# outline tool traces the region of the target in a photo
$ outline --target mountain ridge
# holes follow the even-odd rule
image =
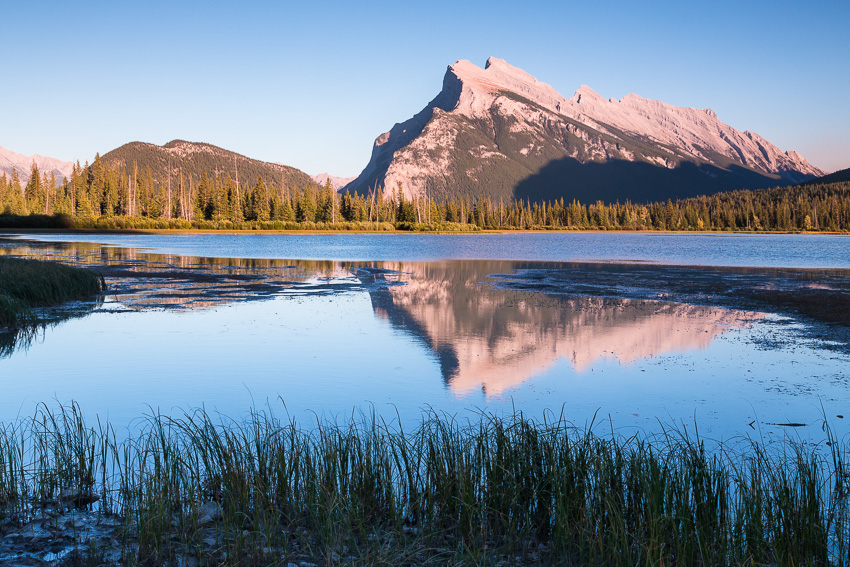
[[[845,169],[836,171],[818,178],[808,181],[811,183],[830,183],[845,182],[850,181],[850,167]]]
[[[647,200],[741,188],[754,188],[798,183],[824,174],[795,152],[783,152],[756,133],[737,130],[719,121],[714,110],[679,107],[634,95],[607,100],[584,84],[568,99],[551,86],[500,59],[491,57],[483,69],[464,59],[448,66],[440,93],[420,112],[376,138],[368,165],[346,189],[365,193],[379,186],[394,190],[400,181],[407,197],[426,193],[448,196],[461,193],[506,197],[550,198],[566,197]],[[637,189],[630,192],[621,187],[637,178]]]
[[[190,175],[199,180],[205,170],[210,177],[230,175],[234,180],[238,177],[241,183],[254,184],[260,176],[264,181],[276,185],[283,182],[287,188],[300,190],[315,182],[308,174],[291,166],[252,159],[236,152],[203,142],[191,142],[179,139],[175,139],[161,146],[151,143],[135,141],[127,143],[101,156],[101,160],[113,166],[132,168],[134,163],[141,171],[150,166],[153,179],[159,183],[166,183],[169,176]]]
[[[345,178],[328,174],[323,172],[312,176],[313,180],[319,185],[324,186],[328,180],[330,180],[331,186],[335,191],[338,191],[357,178],[355,177],[349,177]]]
[[[55,158],[36,154],[28,156],[0,147],[0,173],[4,173],[11,178],[13,170],[17,172],[21,183],[25,183],[29,180],[33,162],[37,166],[41,174],[53,175],[57,184],[61,183],[64,178],[70,179],[74,166],[74,162],[68,162]]]

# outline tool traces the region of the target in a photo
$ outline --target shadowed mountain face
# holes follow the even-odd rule
[[[544,199],[621,200],[644,201],[697,195],[732,189],[765,187],[797,183],[823,174],[795,152],[783,152],[757,134],[737,130],[721,122],[713,111],[678,107],[632,95],[608,101],[584,85],[569,99],[525,72],[493,57],[482,70],[468,61],[458,61],[447,69],[442,90],[421,112],[376,138],[370,163],[346,188],[364,193],[377,186],[394,190],[399,183],[406,195],[451,196],[465,194]]]
[[[605,202],[623,201],[623,189],[626,185],[638,201],[661,201],[699,196],[716,192],[718,186],[764,188],[777,185],[777,179],[737,165],[724,168],[711,164],[698,165],[692,162],[684,162],[672,169],[663,168],[643,162],[633,162],[625,160],[612,160],[602,163],[582,163],[574,158],[567,157],[551,161],[538,172],[518,182],[514,191],[515,197],[537,201],[553,198],[553,193],[566,195],[586,203],[601,200]]]
[[[400,273],[372,273],[367,277],[382,278],[401,285],[373,286],[370,291],[374,312],[393,326],[416,337],[436,354],[446,385],[457,395],[480,389],[489,395],[497,395],[542,373],[560,361],[567,361],[578,372],[588,371],[597,362],[614,359],[626,364],[642,359],[679,351],[706,348],[713,339],[732,328],[743,326],[755,314],[719,308],[648,300],[577,296],[558,298],[535,292],[502,289],[493,285],[492,274],[513,273],[518,265],[513,262],[447,262],[424,264],[386,266]]]

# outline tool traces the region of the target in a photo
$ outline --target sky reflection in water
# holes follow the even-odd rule
[[[799,422],[809,424],[793,433],[819,439],[824,406],[828,418],[846,412],[848,357],[801,335],[795,320],[750,310],[677,301],[660,301],[637,292],[618,297],[609,293],[611,273],[596,291],[587,287],[591,272],[583,273],[580,293],[562,282],[548,288],[539,278],[579,277],[582,267],[510,261],[358,262],[217,259],[148,254],[133,250],[80,243],[57,246],[20,244],[5,252],[59,257],[75,263],[105,266],[111,293],[102,304],[77,306],[94,313],[45,329],[39,341],[0,360],[4,395],[0,404],[2,420],[29,413],[37,402],[78,400],[84,410],[124,425],[152,410],[173,413],[200,406],[238,417],[252,405],[272,404],[280,414],[285,409],[302,421],[320,417],[347,417],[353,409],[370,409],[415,424],[425,407],[471,416],[475,410],[510,411],[513,407],[537,418],[549,410],[583,425],[597,413],[625,432],[634,426],[657,431],[661,423],[698,423],[702,434],[722,437],[744,433],[777,436],[789,430],[774,423]]]

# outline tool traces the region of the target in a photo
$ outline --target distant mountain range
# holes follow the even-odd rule
[[[798,183],[824,174],[796,152],[784,152],[754,132],[741,132],[721,122],[713,111],[679,107],[631,94],[619,100],[605,99],[585,85],[570,98],[565,98],[552,87],[500,59],[490,57],[484,69],[464,60],[448,67],[441,92],[416,116],[395,126],[375,140],[371,159],[360,175],[345,188],[365,193],[378,186],[395,190],[399,182],[407,196],[427,193],[435,198],[460,194],[538,199],[577,198],[583,201],[656,201],[739,188],[757,188]]]
[[[29,180],[33,162],[35,162],[41,174],[46,173],[48,177],[53,174],[57,183],[61,183],[64,178],[70,178],[74,164],[71,162],[66,162],[55,158],[38,155],[26,156],[0,147],[0,173],[4,173],[11,178],[13,170],[17,172],[20,180],[23,184]]]
[[[312,176],[317,184],[324,186],[328,179],[330,179],[332,188],[335,190],[340,190],[356,178],[355,177],[341,178],[343,177],[332,176],[326,173],[321,173],[316,175]]]
[[[196,180],[200,179],[205,170],[210,177],[229,175],[236,181],[237,174],[240,184],[254,185],[260,176],[265,182],[279,186],[282,181],[288,189],[303,189],[314,182],[311,176],[295,168],[277,163],[272,163],[255,160],[234,152],[210,144],[178,140],[174,140],[162,146],[140,142],[131,142],[104,154],[101,158],[104,163],[132,169],[134,162],[141,172],[150,167],[154,180],[160,183],[167,182],[169,170],[173,180],[182,173],[186,177],[191,176]]]

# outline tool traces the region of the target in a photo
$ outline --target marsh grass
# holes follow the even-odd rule
[[[96,294],[105,289],[105,283],[102,276],[92,271],[53,262],[0,256],[0,327],[29,327],[44,322],[45,318],[37,313],[34,308],[59,304],[63,302]]]
[[[357,416],[343,423],[316,422],[303,429],[292,419],[280,420],[269,410],[252,412],[245,420],[234,421],[199,410],[175,418],[152,413],[131,436],[120,440],[108,424],[87,425],[77,405],[52,409],[42,405],[34,417],[0,426],[0,510],[7,521],[21,522],[46,502],[62,502],[121,517],[121,564],[163,565],[181,562],[191,555],[202,564],[270,565],[301,557],[324,564],[415,565],[439,564],[654,565],[847,565],[850,559],[845,445],[831,438],[816,447],[792,441],[769,446],[747,439],[711,444],[682,432],[624,438],[575,427],[560,418],[537,423],[519,414],[502,417],[485,414],[471,422],[432,412],[423,415],[418,428],[409,432],[374,415]],[[100,500],[61,500],[67,492],[98,495]]]

